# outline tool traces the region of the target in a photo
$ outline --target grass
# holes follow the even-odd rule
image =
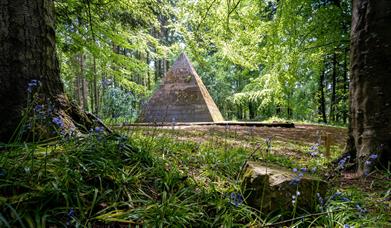
[[[265,214],[242,203],[233,202],[231,194],[242,194],[241,181],[237,178],[243,164],[248,158],[289,168],[298,167],[318,168],[319,175],[326,169],[330,159],[322,157],[312,158],[307,155],[309,144],[296,141],[286,143],[274,138],[268,146],[264,138],[253,136],[244,136],[232,130],[214,131],[185,131],[168,128],[164,129],[150,128],[125,129],[118,135],[108,135],[93,133],[83,137],[61,138],[48,142],[28,144],[24,143],[16,143],[2,146],[3,151],[0,155],[0,227],[40,227],[59,226],[90,227],[101,224],[140,226],[147,227],[165,227],[169,226],[186,227],[288,226],[300,227],[317,226],[341,227],[345,224],[369,227],[385,227],[390,225],[389,206],[389,184],[375,182],[371,184],[373,188],[368,191],[359,186],[345,187],[333,186],[323,206],[320,202],[315,211],[307,212],[299,211],[293,220],[290,212],[286,214],[277,213]],[[277,153],[285,148],[297,151],[303,158]],[[389,178],[389,174],[378,172],[379,180],[383,177]],[[336,146],[333,151],[333,157],[337,156],[340,152]],[[333,197],[336,191],[342,191],[341,195]],[[358,210],[358,205],[367,212]]]

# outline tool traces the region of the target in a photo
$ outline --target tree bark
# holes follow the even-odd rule
[[[351,63],[350,70],[351,74],[350,95],[350,122],[349,139],[346,150],[350,153],[357,153],[358,172],[361,173],[367,168],[365,164],[370,154],[378,154],[380,157],[378,164],[388,165],[390,161],[391,137],[391,56],[391,1],[385,0],[353,0],[353,10],[351,40]]]
[[[344,59],[343,70],[343,94],[342,98],[344,103],[347,103],[348,92],[349,82],[348,77],[347,73],[348,75],[347,54],[348,50],[346,47],[344,50]],[[344,107],[342,111],[342,115],[343,123],[346,124],[347,122],[348,116],[348,112],[347,108]]]
[[[30,94],[27,90],[32,80],[39,80],[36,96],[38,101],[45,102],[50,102],[54,105],[51,117],[58,117],[62,119],[64,123],[64,128],[76,127],[75,123],[84,125],[88,128],[94,125],[86,113],[81,112],[75,105],[69,102],[64,93],[63,85],[60,78],[59,66],[55,49],[54,6],[52,0],[36,0],[32,1],[24,0],[0,0],[0,7],[1,8],[0,15],[0,142],[8,142],[20,122],[27,103],[34,90]],[[49,105],[45,103],[42,105]]]
[[[337,102],[336,97],[337,76],[337,57],[335,52],[334,51],[332,63],[333,64],[332,81],[332,90],[330,106],[329,121],[330,122],[335,122],[336,120],[336,106]]]
[[[99,106],[99,90],[97,82],[98,81],[97,76],[96,62],[96,58],[97,57],[93,56],[93,74],[94,72],[93,81],[93,90],[94,104],[94,108],[92,109],[95,115],[96,113],[96,116],[99,112],[100,107]]]
[[[320,74],[319,85],[320,96],[319,99],[319,115],[323,116],[322,117],[322,119],[320,119],[323,123],[327,123],[326,110],[325,99],[324,86],[325,74],[325,70],[322,70],[322,73]]]

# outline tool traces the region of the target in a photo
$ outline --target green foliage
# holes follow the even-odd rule
[[[339,53],[343,57],[348,46],[348,42],[350,19],[350,1],[340,1],[338,5],[327,1],[228,1],[220,0],[218,1],[181,1],[178,5],[180,22],[178,28],[185,38],[188,50],[199,64],[207,85],[212,91],[217,90],[223,95],[212,94],[228,119],[234,114],[237,118],[264,119],[276,115],[281,117],[305,120],[318,121],[318,115],[317,111],[319,101],[317,100],[319,76],[324,69],[325,57],[333,53]],[[338,77],[342,77],[343,71],[347,71],[347,64],[343,65],[341,58],[338,62]],[[347,90],[339,90],[338,100],[341,104],[345,104]],[[347,109],[343,106],[338,106],[339,113]],[[346,79],[340,78],[340,83],[347,83]],[[330,108],[337,105],[328,101]],[[227,110],[234,110],[233,114]],[[331,79],[327,79],[328,85]],[[330,64],[327,68],[329,73]],[[326,94],[331,96],[330,91]]]
[[[102,115],[103,118],[116,118],[121,117],[129,119],[134,119],[137,115],[137,111],[135,107],[135,103],[137,102],[137,98],[130,92],[127,93],[119,88],[109,88],[103,96],[103,100]]]

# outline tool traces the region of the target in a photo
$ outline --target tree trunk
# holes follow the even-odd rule
[[[336,120],[336,106],[337,102],[336,97],[337,76],[337,60],[335,51],[333,55],[333,59],[332,64],[333,64],[332,81],[332,90],[330,106],[329,121],[330,122],[335,122]]]
[[[21,120],[23,111],[32,95],[36,92],[34,97],[44,105],[50,106],[46,102],[50,102],[54,106],[49,118],[59,117],[64,122],[64,128],[68,128],[75,127],[75,122],[84,125],[88,128],[93,126],[91,119],[74,105],[70,103],[64,94],[63,85],[60,78],[59,66],[55,49],[54,8],[53,1],[49,0],[36,0],[32,1],[24,0],[11,0],[13,1],[1,0],[0,5],[0,107],[0,142],[8,142]],[[31,84],[32,80],[39,80],[36,87]],[[31,88],[31,92],[25,91]]]
[[[349,83],[347,74],[348,69],[347,62],[347,54],[348,50],[346,47],[344,50],[344,62],[343,66],[344,70],[343,77],[343,94],[342,98],[344,103],[346,103],[347,102],[348,92]],[[347,123],[348,113],[347,107],[346,109],[344,105],[344,107],[342,111],[342,115],[343,123],[345,124]]]
[[[93,75],[94,73],[93,80],[93,90],[94,104],[94,108],[92,109],[95,114],[98,114],[99,112],[99,93],[97,81],[98,81],[97,76],[96,62],[96,58],[97,57],[93,56]]]
[[[358,172],[361,173],[367,169],[365,163],[368,159],[369,155],[375,153],[381,156],[377,161],[387,166],[390,161],[391,137],[391,63],[391,32],[390,28],[391,22],[391,1],[383,0],[370,1],[368,0],[353,0],[353,11],[351,41],[351,62],[350,117],[351,123],[349,135],[350,142],[347,146],[347,152],[356,153],[358,166]]]
[[[319,85],[320,94],[319,101],[319,115],[323,116],[322,117],[322,119],[320,119],[323,123],[327,123],[326,110],[325,99],[324,86],[325,74],[325,70],[322,70],[322,73],[320,74]]]

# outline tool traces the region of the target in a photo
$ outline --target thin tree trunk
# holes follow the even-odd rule
[[[336,120],[336,116],[335,118],[336,112],[336,94],[337,76],[337,61],[336,54],[334,51],[332,63],[333,64],[332,81],[332,92],[331,96],[330,109],[329,118],[330,122],[335,122]]]
[[[86,79],[85,80],[84,65],[84,54],[82,53],[80,57],[80,68],[81,86],[82,104],[82,106],[84,110],[88,110],[88,83]]]
[[[320,122],[327,123],[326,110],[326,104],[325,99],[324,86],[325,74],[325,70],[322,70],[322,73],[320,74],[319,87],[320,94],[319,105],[319,114],[321,115],[322,119],[320,119]]]
[[[97,77],[96,60],[95,56],[93,56],[93,75],[94,73],[93,79],[93,83],[94,99],[95,103],[94,105],[95,109],[93,109],[95,114],[98,114],[99,112],[99,93],[97,81],[98,81]]]
[[[146,86],[147,84],[147,89],[150,90],[151,88],[151,76],[150,63],[149,52],[147,52],[146,62],[148,66],[147,67],[147,81]]]
[[[343,101],[344,103],[348,102],[348,86],[349,88],[348,73],[347,58],[347,54],[348,50],[346,47],[344,50],[344,62],[343,66],[344,70],[343,77]],[[342,111],[342,115],[343,123],[345,124],[347,123],[348,113],[348,109],[344,107],[344,108]]]

